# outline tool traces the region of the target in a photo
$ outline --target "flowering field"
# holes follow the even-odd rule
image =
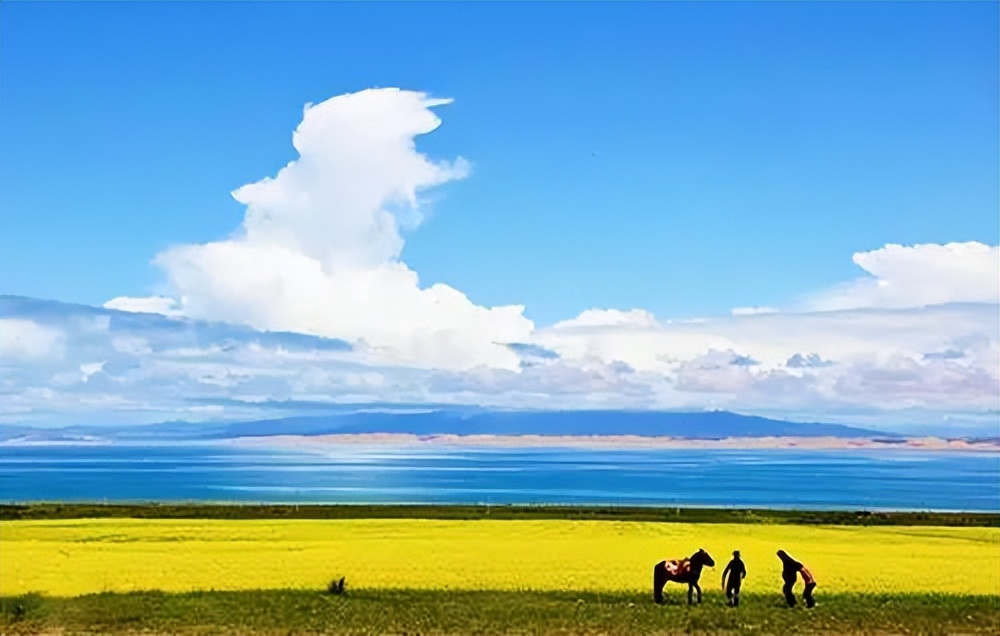
[[[74,519],[0,522],[0,595],[9,596],[34,591],[61,597],[104,591],[165,590],[322,589],[333,576],[346,576],[350,587],[374,589],[533,590],[648,591],[655,561],[686,556],[703,546],[716,559],[716,568],[705,572],[703,588],[715,590],[732,549],[740,549],[750,572],[743,589],[748,593],[776,591],[781,586],[776,548],[783,548],[810,568],[819,582],[817,593],[834,592],[1000,594],[1000,528],[888,527],[706,524],[552,520],[538,521],[453,521],[404,519],[299,520],[192,520]],[[680,595],[680,586],[667,586],[668,594]]]

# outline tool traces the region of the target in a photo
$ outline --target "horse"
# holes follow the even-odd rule
[[[688,559],[661,561],[654,566],[653,579],[653,594],[655,602],[661,605],[664,601],[663,589],[667,582],[673,581],[688,584],[688,605],[692,604],[692,592],[696,590],[699,605],[702,601],[702,593],[698,583],[704,566],[714,567],[715,563],[711,556],[704,549],[700,549]]]

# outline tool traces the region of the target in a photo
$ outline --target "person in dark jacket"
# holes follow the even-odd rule
[[[805,586],[803,597],[806,607],[811,608],[815,606],[815,602],[812,596],[812,591],[816,586],[816,582],[810,571],[801,563],[795,560],[782,550],[778,550],[777,555],[782,562],[782,577],[784,582],[783,593],[789,607],[795,607],[796,601],[793,590],[798,574],[801,573]]]
[[[739,605],[739,597],[742,580],[746,577],[747,572],[745,565],[740,557],[740,553],[738,550],[733,552],[733,558],[726,567],[722,574],[722,586],[726,593],[729,606],[736,607]]]

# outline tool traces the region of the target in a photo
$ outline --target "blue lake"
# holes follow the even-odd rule
[[[42,501],[105,501],[319,503],[399,503],[584,504],[750,507],[827,509],[1000,511],[1000,454],[911,451],[695,450],[632,450],[413,448],[353,447],[316,454],[251,450],[205,445],[143,446],[72,446],[0,447],[0,500],[7,502]]]

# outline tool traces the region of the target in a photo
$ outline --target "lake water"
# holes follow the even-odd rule
[[[666,450],[503,449],[351,447],[318,454],[248,450],[206,445],[145,446],[76,446],[0,447],[0,501],[105,501],[317,503],[392,503],[587,504],[749,507],[824,509],[996,511],[1000,508],[1000,454],[926,451]]]

